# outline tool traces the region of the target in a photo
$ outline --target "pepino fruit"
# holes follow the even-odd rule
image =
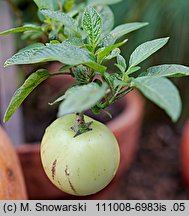
[[[72,128],[75,121],[75,115],[66,115],[54,121],[47,129],[42,140],[41,149],[41,158],[44,169],[48,177],[52,182],[56,186],[61,190],[67,193],[74,195],[81,196],[93,194],[101,190],[108,185],[113,178],[118,168],[120,157],[119,147],[115,137],[111,131],[103,124],[86,116],[85,117],[86,122],[92,121],[91,130],[76,136]]]

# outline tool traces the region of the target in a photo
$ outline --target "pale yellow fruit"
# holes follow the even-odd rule
[[[47,175],[54,185],[55,185],[61,190],[69,194],[81,196],[93,194],[101,190],[108,185],[115,175],[118,168],[120,157],[119,147],[115,137],[111,131],[105,125],[86,116],[84,121],[88,122],[93,121],[91,128],[93,129],[74,138],[75,132],[70,128],[74,125],[75,119],[75,115],[68,115],[60,118],[55,121],[47,128],[41,143],[41,158],[44,169]]]

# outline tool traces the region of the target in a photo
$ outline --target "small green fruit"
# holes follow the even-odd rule
[[[41,158],[44,169],[47,175],[54,185],[56,185],[60,190],[73,195],[81,196],[93,194],[101,190],[108,185],[113,178],[118,168],[120,157],[119,147],[115,137],[111,131],[103,124],[90,118],[85,115],[85,121],[88,122],[93,121],[91,126],[92,130],[75,137],[74,138],[75,133],[71,128],[75,122],[75,115],[67,115],[56,120],[47,128],[41,143]]]

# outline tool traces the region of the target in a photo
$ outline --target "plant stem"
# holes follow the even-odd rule
[[[93,130],[90,127],[92,123],[93,122],[88,122],[86,123],[84,118],[84,114],[82,113],[76,113],[76,117],[75,124],[73,127],[70,128],[75,132],[74,138],[75,137],[82,134],[83,133]]]
[[[127,89],[120,94],[119,94],[117,98],[112,101],[112,103],[116,102],[118,100],[133,90],[133,88],[129,87]]]
[[[121,98],[127,94],[134,89],[130,87],[127,88],[127,89],[120,92],[115,93],[115,94],[109,101],[105,100],[107,101],[100,107],[103,109],[104,109],[108,106],[114,103]]]
[[[82,113],[76,113],[76,125],[79,126],[85,124],[84,114]]]

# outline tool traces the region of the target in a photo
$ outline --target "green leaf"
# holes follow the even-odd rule
[[[63,72],[63,71],[71,69],[73,66],[71,65],[65,65],[61,67],[58,71],[59,72]]]
[[[54,101],[50,103],[47,103],[52,106],[53,105],[57,104],[65,99],[65,95],[63,95],[61,96]],[[68,91],[67,90],[67,92],[68,92]],[[65,92],[65,94],[66,94],[66,93]]]
[[[73,88],[69,89],[61,99],[64,101],[60,104],[58,113],[58,117],[69,114],[78,112],[82,112],[90,108],[103,98],[106,93],[107,87],[107,85],[105,84],[101,86],[95,83],[90,83],[90,84],[79,86],[71,87]]]
[[[121,85],[122,87],[127,86],[126,82],[123,81],[118,79],[115,77],[113,82],[114,88],[114,89],[119,86]]]
[[[33,0],[36,4],[39,9],[39,10],[44,9],[49,9],[54,10],[55,8],[54,9],[55,4],[54,6],[54,0]]]
[[[132,54],[131,54],[129,63],[130,67],[136,66],[140,63],[146,59],[161,48],[168,42],[169,38],[167,37],[165,38],[161,38],[146,42],[137,47]]]
[[[32,50],[38,50],[45,47],[46,46],[42,43],[39,42],[35,43],[34,43],[27,46],[20,50],[18,51],[21,52]]]
[[[87,3],[91,5],[109,5],[118,3],[124,0],[87,0]]]
[[[145,73],[144,71],[143,76],[147,76],[160,77],[177,77],[188,76],[189,74],[189,67],[183,66],[184,65],[170,64],[165,64],[163,65],[156,66],[150,67]]]
[[[23,85],[18,89],[16,91],[13,96],[7,109],[4,118],[4,122],[7,122],[18,108],[25,99],[39,84],[45,80],[50,76],[47,70],[43,69],[41,69],[37,71],[36,72],[31,74],[25,81]]]
[[[20,27],[12,28],[8,30],[1,32],[0,31],[0,36],[3,35],[11,34],[20,32],[33,31],[37,31],[42,32],[42,31],[41,27],[33,24],[27,24],[25,25]]]
[[[78,27],[77,21],[73,19],[73,18],[62,12],[58,11],[48,10],[47,9],[39,11],[45,16],[55,21],[57,21],[61,23],[67,27],[74,33],[79,37],[81,36],[80,31]]]
[[[104,38],[112,29],[114,25],[114,15],[111,9],[109,9],[111,8],[105,5],[102,6],[98,6],[97,8],[97,11],[101,17],[102,19],[102,33],[101,38]]]
[[[44,33],[43,32],[31,31],[27,31],[23,33],[21,37],[21,40],[28,40],[26,41],[32,40],[32,41],[37,39],[38,40]]]
[[[181,99],[179,93],[177,89],[168,79],[160,77],[159,78],[153,77],[147,78],[149,77],[140,77],[132,80],[131,85],[137,88],[149,99],[157,105],[166,111],[166,113],[170,116],[173,121],[175,121],[179,118],[181,111]]]
[[[118,56],[116,55],[119,55],[121,51],[120,50],[119,48],[115,48],[109,55],[104,58],[104,61],[113,59],[114,58]]]
[[[13,56],[4,63],[5,67],[7,66],[19,64],[30,64],[43,62],[54,61],[58,61],[65,64],[70,65],[76,65],[83,64],[88,66],[101,73],[103,73],[106,69],[106,67],[96,63],[94,58],[87,50],[76,47],[65,41],[63,43],[59,44],[47,44],[46,46],[40,47],[39,46],[39,49],[35,49],[37,48],[20,51]]]
[[[85,45],[84,44],[84,43],[82,39],[77,37],[72,37],[74,36],[70,37],[67,41],[71,43],[72,45],[80,47]]]
[[[141,67],[137,66],[133,66],[135,67],[130,67],[127,72],[128,76],[129,75],[136,72],[137,71],[141,69]]]
[[[95,62],[88,62],[83,64],[87,65],[86,66],[90,67],[96,71],[102,73],[104,73],[106,70],[108,68]]]
[[[89,42],[92,47],[95,48],[98,43],[99,40],[101,36],[102,28],[102,21],[100,16],[95,9],[91,7],[87,7],[85,11],[84,12],[82,20],[82,26],[85,32],[89,38]]]
[[[106,82],[107,82],[111,89],[114,89],[114,83],[115,75],[114,74],[110,74],[106,72],[103,74],[103,76],[104,78]]]
[[[124,86],[128,85],[123,81],[117,78],[116,75],[117,74],[114,74],[104,73],[104,77],[106,81],[109,85],[111,88],[111,89],[116,90],[117,87],[121,85]]]
[[[21,51],[17,53],[12,57],[5,62],[5,66],[7,66],[19,64],[29,64],[42,62],[53,61],[59,61],[65,64],[71,65],[75,65],[82,64],[86,62],[92,62],[94,61],[94,57],[89,54],[85,49],[83,49],[76,47],[65,41],[66,42],[64,42],[60,44],[48,44],[40,49],[32,49],[21,52]]]
[[[123,58],[124,57],[119,54],[117,57],[117,62],[116,66],[123,72],[125,72],[127,66],[126,63],[125,59]]]
[[[77,4],[77,7],[68,12],[67,15],[70,15],[68,16],[73,17],[77,15],[80,11],[80,6],[79,8]],[[82,4],[82,3],[81,2],[81,4]]]
[[[122,42],[106,47],[103,47],[97,50],[96,54],[97,56],[97,62],[101,62],[100,63],[104,60],[104,58],[110,54],[110,51],[111,53],[114,49],[119,47],[126,43],[128,41],[127,39]]]
[[[116,40],[125,35],[131,32],[141,28],[147,25],[148,25],[148,23],[136,22],[132,23],[128,23],[124,24],[118,26],[110,32],[107,36],[103,38],[102,43],[105,46],[109,46],[115,43]]]

